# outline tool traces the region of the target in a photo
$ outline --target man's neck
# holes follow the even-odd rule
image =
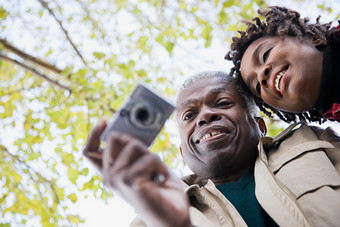
[[[248,166],[232,174],[225,174],[222,176],[218,176],[210,178],[202,179],[201,177],[202,184],[204,185],[209,181],[207,180],[211,180],[215,185],[219,185],[230,182],[237,182],[245,173],[249,168],[254,168],[254,166],[252,165],[250,166]]]

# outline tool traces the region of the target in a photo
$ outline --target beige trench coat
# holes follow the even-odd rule
[[[340,226],[340,137],[329,128],[325,130],[314,127],[310,127],[303,123],[298,123],[291,126],[274,138],[262,137],[258,146],[259,152],[254,171],[255,179],[255,194],[260,204],[279,226]],[[234,207],[216,188],[211,180],[206,185],[202,186],[195,174],[183,178],[186,192],[190,198],[191,205],[190,210],[191,221],[194,226],[246,226],[245,222]],[[131,226],[145,226],[141,219],[137,218],[131,223]],[[291,134],[292,129],[300,124],[302,125]]]

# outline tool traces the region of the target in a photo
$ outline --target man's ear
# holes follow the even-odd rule
[[[258,117],[257,119],[257,123],[261,132],[262,136],[265,136],[267,132],[267,128],[264,120],[262,119],[264,118]]]
[[[180,153],[183,159],[184,159],[183,156],[181,145],[179,147]]]

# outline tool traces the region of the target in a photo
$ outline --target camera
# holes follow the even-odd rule
[[[146,87],[144,84],[138,84],[121,108],[115,114],[112,122],[108,124],[101,136],[101,140],[105,140],[111,131],[115,131],[127,133],[139,139],[148,146],[150,146],[152,142],[158,134],[163,126],[168,117],[169,117],[175,108],[172,104]]]

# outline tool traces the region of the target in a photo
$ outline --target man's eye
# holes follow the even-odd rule
[[[183,120],[189,120],[194,117],[195,114],[192,112],[185,114],[183,118],[185,119]]]
[[[218,102],[217,105],[218,106],[222,107],[227,106],[231,104],[229,101],[220,101],[222,102]]]
[[[258,95],[261,95],[261,87],[259,82],[258,81],[255,88]]]
[[[268,49],[268,50],[264,52],[263,57],[263,62],[267,62],[266,61],[269,55],[271,50],[273,49],[272,48]]]

